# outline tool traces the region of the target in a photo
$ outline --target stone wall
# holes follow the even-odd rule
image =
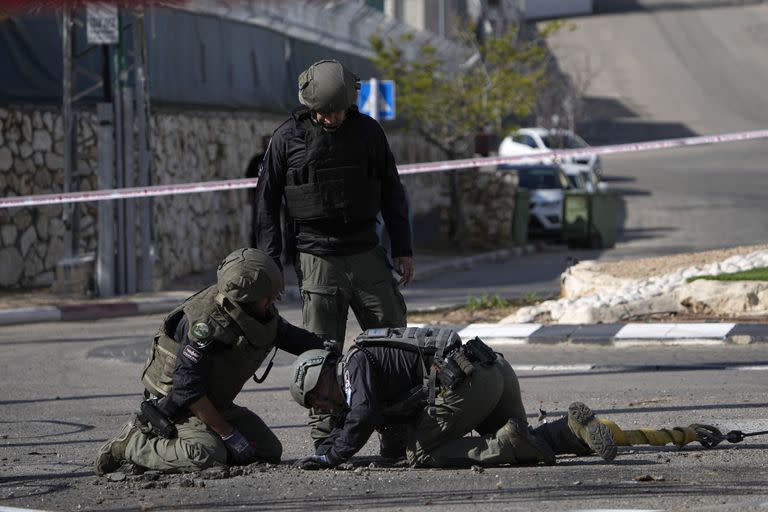
[[[456,248],[465,251],[476,251],[513,246],[513,219],[517,181],[513,174],[487,169],[474,169],[458,173],[458,186],[460,193],[460,204],[461,218],[458,226],[461,246]],[[454,215],[453,207],[447,199],[450,195],[449,180],[443,180],[443,195],[446,199],[441,206],[441,218],[442,238],[448,239],[451,235],[446,231],[451,224],[451,215]]]
[[[153,185],[242,178],[251,156],[260,150],[262,136],[270,134],[286,117],[281,116],[246,113],[156,111],[151,118]],[[249,244],[250,212],[246,190],[156,197],[152,199],[156,258],[153,269],[157,288],[170,279],[210,268],[232,249]],[[57,109],[16,106],[0,108],[0,192],[4,197],[60,192],[63,184],[63,134],[61,117]],[[63,241],[66,228],[62,219],[63,206],[57,205],[31,208],[0,209],[0,287],[46,286],[53,283],[56,264],[63,256]],[[512,209],[506,196],[513,190],[505,179],[492,173],[462,172],[466,248],[484,248],[508,245]],[[403,176],[414,216],[416,248],[424,248],[445,234],[440,227],[450,204],[447,172]],[[78,169],[77,173],[80,190],[98,189],[96,125],[94,112],[79,112]],[[419,138],[405,133],[392,131],[387,135],[398,163],[441,160],[441,154]],[[79,203],[80,225],[79,253],[93,253],[96,249],[97,203]]]

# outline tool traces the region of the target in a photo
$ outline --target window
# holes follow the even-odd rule
[[[517,143],[526,145],[532,148],[537,148],[536,142],[531,136],[523,134],[514,134],[513,137],[513,141]]]

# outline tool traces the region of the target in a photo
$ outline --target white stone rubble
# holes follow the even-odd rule
[[[562,277],[564,298],[543,302],[535,306],[525,307],[501,321],[501,323],[524,323],[546,321],[563,324],[602,323],[615,322],[655,313],[675,312],[680,313],[739,315],[759,315],[768,313],[768,283],[759,281],[722,281],[698,280],[688,283],[688,277],[714,275],[768,267],[768,251],[763,250],[740,256],[733,256],[723,261],[702,266],[693,266],[662,275],[639,280],[622,279],[597,273],[594,262],[583,262],[567,270]]]

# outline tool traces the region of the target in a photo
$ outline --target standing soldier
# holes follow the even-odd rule
[[[298,255],[295,264],[303,305],[303,326],[324,338],[344,342],[348,311],[350,306],[362,329],[381,327],[404,327],[406,323],[406,306],[397,284],[406,285],[413,279],[412,243],[406,198],[386,136],[377,121],[357,111],[356,102],[359,79],[337,61],[324,59],[312,65],[300,75],[298,97],[303,106],[275,131],[265,156],[257,189],[256,246],[266,252],[279,264],[281,245],[279,209],[284,196],[288,216],[293,225]],[[393,278],[385,249],[378,245],[376,217],[380,211],[389,234],[394,269],[401,276],[399,283]],[[398,457],[404,453],[404,447],[383,440],[392,450],[382,446],[383,457]],[[320,422],[312,432],[317,441],[329,432],[327,424]]]
[[[125,425],[116,437],[104,444],[98,454],[94,470],[99,475],[112,472],[126,462],[148,469],[172,472],[195,471],[216,465],[245,464],[258,461],[280,462],[282,447],[277,438],[258,416],[246,408],[235,405],[233,401],[250,378],[262,383],[272,365],[271,360],[259,378],[255,372],[272,351],[272,359],[278,348],[297,355],[307,350],[323,348],[323,340],[309,332],[291,325],[279,316],[273,302],[282,289],[282,274],[271,257],[258,249],[237,249],[223,260],[217,271],[217,283],[193,295],[169,314],[156,335],[142,377],[146,399],[141,406],[141,413]]]
[[[304,107],[293,112],[292,117],[275,131],[263,162],[263,168],[256,192],[258,209],[255,229],[257,246],[278,261],[281,251],[279,209],[282,198],[286,199],[288,214],[296,229],[297,271],[302,296],[304,327],[323,337],[343,342],[348,311],[351,307],[362,329],[378,327],[401,327],[406,325],[406,307],[376,234],[376,215],[381,212],[390,237],[395,270],[401,275],[400,284],[407,285],[413,277],[411,234],[404,191],[384,132],[376,121],[358,111],[355,103],[359,80],[337,61],[324,60],[314,64],[299,76],[299,99]]]

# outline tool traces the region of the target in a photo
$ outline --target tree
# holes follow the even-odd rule
[[[403,45],[413,40],[412,34],[406,34],[398,41],[376,35],[370,39],[374,53],[373,61],[384,77],[395,79],[397,84],[398,108],[408,126],[444,152],[449,160],[465,154],[472,136],[488,127],[497,133],[501,133],[506,121],[527,118],[535,108],[538,90],[543,84],[548,56],[547,48],[543,43],[550,34],[559,28],[559,23],[551,23],[544,26],[536,40],[523,40],[519,35],[517,27],[511,27],[503,35],[487,37],[484,41],[479,41],[472,26],[461,32],[459,40],[475,53],[463,63],[447,62],[440,58],[434,46],[427,44],[421,46],[416,59],[406,59]]]
[[[547,37],[561,25],[555,21],[544,26],[536,39],[521,38],[517,27],[512,26],[499,36],[484,37],[480,41],[473,26],[459,32],[459,39],[469,51],[463,56],[456,56],[462,63],[443,61],[433,45],[422,45],[415,59],[407,59],[402,46],[413,40],[412,34],[405,34],[399,41],[375,35],[370,40],[375,55],[372,60],[385,78],[396,80],[398,109],[409,128],[413,129],[426,140],[443,151],[449,160],[468,155],[472,136],[488,128],[500,135],[509,121],[527,118],[536,107],[537,91],[543,84],[549,54],[545,42]],[[447,235],[456,242],[461,242],[463,235],[463,212],[459,181],[456,171],[451,171],[449,178],[451,204],[448,218]]]

